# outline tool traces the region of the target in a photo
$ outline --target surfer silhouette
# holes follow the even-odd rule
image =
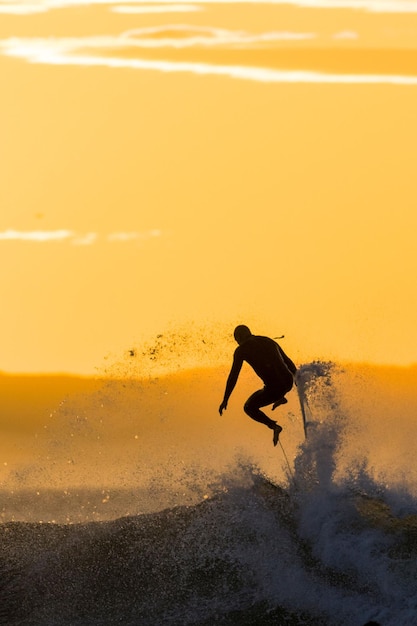
[[[239,345],[234,352],[233,363],[227,381],[223,400],[219,408],[220,416],[227,407],[229,398],[236,384],[244,361],[249,364],[264,383],[264,388],[253,393],[244,404],[244,412],[254,420],[263,424],[273,430],[273,445],[277,445],[282,427],[259,409],[272,404],[272,411],[278,406],[287,403],[285,396],[292,388],[296,371],[296,366],[274,339],[262,336],[253,335],[248,327],[244,325],[240,325],[235,328],[234,337]]]

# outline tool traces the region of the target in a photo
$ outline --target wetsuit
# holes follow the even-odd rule
[[[244,406],[245,412],[253,419],[264,424],[273,429],[277,423],[261,412],[260,408],[278,401],[284,397],[292,388],[296,371],[296,366],[275,341],[267,337],[252,335],[239,345],[234,354],[233,363],[226,385],[225,397],[227,401],[235,386],[243,363],[245,360],[254,370],[264,383],[264,388],[257,391],[249,397]]]

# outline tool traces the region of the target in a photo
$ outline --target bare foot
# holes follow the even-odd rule
[[[282,427],[278,424],[277,423],[274,427],[273,432],[274,430],[273,437],[273,442],[274,446],[276,446],[279,440],[279,436],[282,430]]]

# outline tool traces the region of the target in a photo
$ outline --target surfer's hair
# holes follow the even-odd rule
[[[234,337],[235,339],[239,344],[249,338],[252,334],[249,328],[245,325],[239,325],[235,328],[234,333]]]

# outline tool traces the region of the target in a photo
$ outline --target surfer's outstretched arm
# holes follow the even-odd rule
[[[223,401],[219,408],[219,412],[221,416],[223,412],[227,407],[228,400],[236,384],[243,362],[243,360],[235,354],[232,366],[227,380],[225,392]]]

